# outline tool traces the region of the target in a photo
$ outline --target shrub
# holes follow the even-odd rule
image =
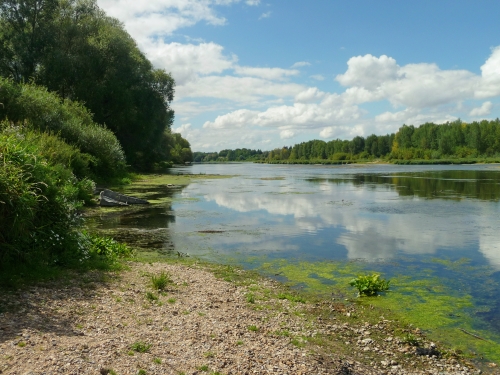
[[[390,282],[380,278],[380,275],[376,274],[368,275],[365,276],[361,275],[354,279],[350,281],[350,285],[356,287],[358,290],[358,296],[375,296],[380,292],[388,290]]]
[[[31,84],[16,85],[13,81],[0,77],[0,102],[5,105],[0,107],[0,120],[7,118],[15,123],[22,123],[27,120],[33,127],[41,132],[52,132],[59,135],[66,142],[77,147],[84,153],[91,155],[93,158],[88,160],[90,168],[99,176],[112,176],[123,169],[125,161],[123,150],[116,136],[109,130],[93,122],[91,113],[80,103],[61,99],[56,94],[48,92],[47,89]]]
[[[0,267],[21,263],[54,264],[82,259],[85,255],[80,236],[75,230],[79,223],[77,211],[82,205],[84,199],[92,194],[90,180],[77,180],[71,170],[62,164],[52,164],[40,151],[31,134],[25,134],[17,128],[10,127],[4,122],[0,126],[4,130],[0,133]]]

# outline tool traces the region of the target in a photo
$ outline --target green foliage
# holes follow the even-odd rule
[[[154,358],[153,361],[155,364],[161,364],[162,362],[163,361],[159,358]]]
[[[174,114],[169,105],[173,99],[175,82],[171,76],[163,70],[155,69],[141,51],[119,21],[108,16],[100,9],[95,0],[49,0],[29,2],[23,1],[21,7],[17,0],[5,0],[0,5],[0,76],[13,78],[16,83],[31,82],[47,87],[50,92],[55,92],[63,99],[84,102],[86,107],[92,112],[97,123],[104,124],[118,137],[130,163],[141,168],[149,168],[163,157],[169,150],[162,150],[162,134],[169,129],[173,121]],[[78,143],[79,147],[87,146],[99,148],[98,143],[106,147],[105,141],[97,138],[93,144]],[[190,149],[183,146],[178,150],[179,157],[189,157]],[[34,100],[34,104],[38,106],[44,103]],[[82,150],[94,155],[94,151]],[[101,158],[101,162],[108,162],[106,158]],[[29,102],[22,102],[30,108]]]
[[[254,304],[255,302],[255,295],[252,293],[247,293],[245,296],[248,303],[250,303]]]
[[[249,327],[248,325],[248,330],[251,331],[256,332],[260,329],[258,327],[254,325],[250,325]]]
[[[306,301],[303,297],[289,293],[279,293],[278,295],[278,299],[284,300],[285,299],[290,301],[293,302],[305,303]]]
[[[139,369],[137,373],[137,375],[145,375],[148,373],[143,369]]]
[[[15,264],[53,265],[83,262],[88,256],[85,240],[76,230],[80,221],[77,211],[92,194],[92,184],[90,180],[78,180],[69,167],[61,163],[52,164],[47,154],[47,147],[39,145],[51,143],[57,145],[63,145],[56,137],[45,135],[39,139],[32,133],[23,131],[18,127],[11,127],[4,121],[0,126],[0,167],[0,268]],[[69,154],[78,155],[77,151],[62,147],[62,154],[52,159],[65,159],[64,153],[68,150]]]
[[[132,250],[125,244],[116,242],[116,241],[109,237],[105,237],[85,232],[82,233],[88,242],[88,248],[90,254],[110,259],[130,257],[132,254]]]
[[[147,299],[151,302],[153,303],[154,302],[158,301],[158,296],[153,293],[149,291],[147,292],[146,293],[146,299]]]
[[[151,278],[151,283],[154,289],[157,290],[165,290],[168,284],[173,284],[173,282],[169,274],[165,272],[162,272],[158,275],[152,275]]]
[[[44,88],[30,84],[15,84],[12,80],[0,78],[0,102],[4,102],[4,107],[0,106],[0,120],[5,119],[18,124],[27,122],[28,125],[42,133],[47,132],[57,135],[67,143],[77,148],[86,155],[72,163],[76,173],[88,176],[89,169],[99,176],[112,176],[123,169],[125,160],[123,151],[115,135],[109,130],[93,122],[91,114],[82,104],[68,100],[63,101],[55,94],[49,92]]]
[[[417,337],[410,333],[408,333],[402,337],[402,342],[407,344],[411,346],[419,346],[420,344],[420,343]]]
[[[143,353],[149,352],[150,347],[151,349],[151,344],[147,344],[141,341],[139,341],[134,343],[130,346],[130,349],[136,352]]]
[[[361,275],[356,278],[351,280],[349,284],[354,287],[358,289],[359,296],[375,296],[380,292],[388,290],[390,282],[380,278],[380,275],[376,274],[370,275]]]

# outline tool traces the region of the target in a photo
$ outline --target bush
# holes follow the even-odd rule
[[[380,292],[388,290],[390,282],[382,279],[380,279],[380,275],[376,274],[363,276],[361,275],[354,279],[350,281],[349,285],[356,287],[358,290],[358,296],[375,296]]]
[[[83,153],[91,155],[87,162],[88,166],[99,176],[114,176],[125,167],[125,157],[121,146],[115,135],[109,130],[93,122],[91,113],[80,103],[60,99],[57,95],[49,92],[44,88],[30,84],[17,85],[13,81],[0,77],[0,102],[5,105],[0,107],[0,120],[7,119],[16,123],[23,123],[27,120],[31,126],[41,132],[51,132],[59,136],[68,143],[79,148]]]
[[[80,222],[77,211],[92,194],[92,183],[89,179],[78,180],[69,168],[62,164],[51,164],[34,141],[34,134],[22,132],[19,128],[9,127],[3,122],[0,127],[4,129],[0,134],[0,268],[15,264],[24,264],[51,265],[83,260],[85,254],[81,236],[75,230]]]

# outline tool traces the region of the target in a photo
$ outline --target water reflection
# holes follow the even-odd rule
[[[225,235],[208,236],[195,242],[228,253],[235,251],[258,253],[263,252],[279,252],[281,256],[308,258],[380,260],[409,255],[429,256],[442,252],[453,259],[465,256],[500,269],[500,232],[496,230],[499,226],[500,172],[486,170],[426,171],[418,173],[399,172],[393,175],[385,173],[331,173],[330,177],[322,173],[310,177],[311,171],[304,168],[302,176],[295,169],[288,175],[262,180],[261,176],[249,174],[225,180],[214,180],[202,185],[192,184],[182,192],[185,197],[198,197],[200,201],[182,209],[193,209],[203,212],[217,212],[222,215],[215,220],[200,221],[195,218],[176,224],[176,237],[180,246],[191,246],[195,244],[180,238],[186,234],[187,225],[207,229],[225,228]]]

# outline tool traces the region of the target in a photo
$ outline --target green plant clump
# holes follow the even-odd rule
[[[131,345],[130,349],[136,352],[143,353],[144,353],[148,352],[151,346],[152,345],[139,341]]]
[[[379,274],[373,274],[371,275],[360,275],[356,278],[351,280],[349,284],[357,288],[359,296],[376,296],[380,292],[387,291],[389,288],[390,281],[388,281],[381,279]]]
[[[169,274],[165,272],[162,272],[158,275],[152,275],[151,278],[151,282],[154,289],[159,290],[165,290],[168,284],[173,284],[173,282]]]

